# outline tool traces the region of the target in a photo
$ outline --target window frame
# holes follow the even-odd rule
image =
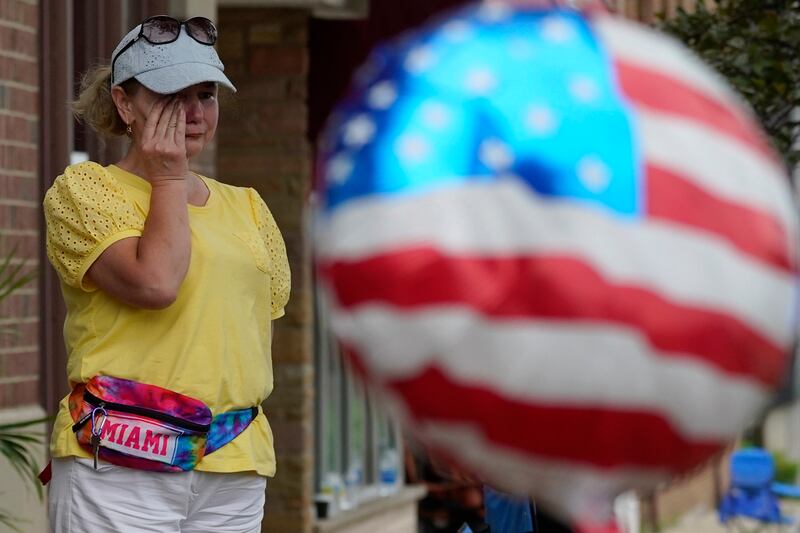
[[[326,495],[335,499],[336,503],[329,516],[357,507],[363,503],[392,494],[404,484],[402,435],[399,423],[382,409],[375,397],[351,370],[330,328],[330,317],[324,302],[324,289],[314,284],[314,366],[315,370],[314,429],[314,497]],[[380,463],[382,447],[394,451],[396,479],[391,485],[381,483]],[[356,454],[354,426],[358,421],[354,417],[354,406],[363,410],[363,454]],[[360,460],[362,468],[358,483],[352,475],[348,480],[348,473]],[[382,423],[386,429],[387,443],[381,442]],[[327,416],[331,409],[335,410],[336,416]],[[340,481],[342,486],[334,486]]]

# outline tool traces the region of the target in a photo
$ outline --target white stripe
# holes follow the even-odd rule
[[[628,468],[607,469],[593,468],[589,466],[543,458],[538,459],[489,443],[477,432],[468,427],[451,424],[425,425],[421,423],[417,431],[427,441],[452,453],[461,463],[471,465],[479,478],[494,486],[515,494],[527,494],[533,497],[539,505],[553,515],[576,520],[589,517],[603,523],[612,518],[614,497],[622,492],[633,489],[652,489],[660,482],[667,480],[669,476],[665,471]],[[597,446],[588,441],[586,447]],[[548,431],[543,426],[539,431]]]
[[[591,406],[643,410],[659,414],[671,422],[681,434],[692,439],[728,440],[734,438],[759,411],[769,396],[769,391],[755,381],[735,376],[687,354],[658,352],[651,347],[642,334],[634,329],[599,322],[546,320],[490,320],[468,311],[450,307],[414,312],[404,312],[376,305],[365,305],[352,312],[336,311],[333,315],[332,328],[340,339],[355,347],[373,376],[382,380],[400,380],[412,378],[433,364],[456,382],[500,392],[506,398],[524,403]]]
[[[631,489],[652,489],[669,478],[669,473],[662,469],[626,468],[602,469],[575,462],[558,461],[551,458],[538,458],[488,442],[479,431],[465,424],[431,423],[410,419],[405,422],[416,436],[434,449],[441,449],[481,480],[494,488],[515,494],[531,496],[539,507],[565,521],[590,518],[602,522],[611,519],[613,500],[616,495]],[[546,432],[548,427],[532,428],[531,433]],[[586,442],[587,449],[596,443]]]
[[[751,205],[767,213],[775,213],[780,219],[789,236],[789,245],[793,247],[797,215],[789,185],[789,179],[784,170],[746,144],[734,138],[722,135],[715,130],[690,119],[639,109],[636,113],[641,134],[643,151],[646,159],[693,181],[701,187],[729,201],[746,206]]]
[[[675,79],[724,104],[735,114],[754,120],[748,104],[729,86],[726,80],[675,38],[642,25],[616,17],[606,16],[599,16],[592,19],[592,25],[613,56],[630,63],[648,70],[654,70],[664,75]]]
[[[675,302],[730,314],[745,321],[781,346],[788,344],[794,332],[790,317],[794,304],[795,281],[792,276],[744,254],[719,237],[658,220],[629,221],[577,202],[542,199],[517,179],[510,178],[488,183],[473,182],[429,191],[423,194],[353,200],[327,217],[318,219],[316,237],[318,257],[323,260],[356,260],[413,246],[434,246],[445,253],[503,257],[535,254],[564,255],[586,261],[611,282],[629,284],[658,292]]]

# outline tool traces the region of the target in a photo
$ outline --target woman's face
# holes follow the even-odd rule
[[[218,99],[218,86],[212,82],[191,85],[175,94],[167,95],[161,95],[141,86],[129,97],[133,105],[134,121],[132,127],[135,135],[143,128],[149,112],[158,100],[175,97],[183,101],[186,117],[185,141],[187,158],[191,158],[199,154],[214,137],[217,127],[219,114]]]

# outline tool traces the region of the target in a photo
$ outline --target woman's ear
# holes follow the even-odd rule
[[[111,96],[114,103],[120,116],[127,125],[132,124],[134,117],[132,100],[122,87],[118,86],[113,86],[111,89]]]

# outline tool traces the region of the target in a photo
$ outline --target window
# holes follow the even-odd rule
[[[383,411],[358,378],[350,374],[329,328],[329,319],[322,301],[322,290],[315,292],[315,367],[316,371],[315,384],[317,392],[315,402],[315,490],[318,500],[326,501],[327,516],[356,507],[362,502],[391,494],[401,485],[402,454],[397,423]]]

